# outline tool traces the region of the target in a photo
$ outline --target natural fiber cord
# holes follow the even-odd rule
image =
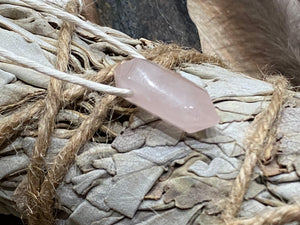
[[[252,128],[250,132],[246,138],[246,156],[244,162],[236,179],[234,183],[229,197],[227,206],[224,210],[223,215],[224,220],[229,224],[231,224],[231,220],[236,216],[238,212],[251,179],[252,174],[255,167],[259,158],[263,153],[264,146],[268,135],[278,116],[278,115],[287,96],[286,91],[287,85],[288,83],[286,79],[282,77],[277,77],[274,83],[274,92],[270,104],[267,109],[260,114],[256,117],[252,124]]]
[[[300,206],[296,204],[292,205],[287,205],[285,206],[272,208],[261,214],[259,214],[249,219],[242,219],[230,222],[229,224],[232,225],[273,225],[285,224],[296,221],[300,222]]]
[[[48,173],[45,180],[41,186],[41,189],[39,199],[39,204],[40,208],[36,209],[39,211],[39,220],[37,224],[50,225],[54,225],[54,217],[53,210],[55,194],[55,189],[62,181],[68,170],[70,165],[74,162],[76,154],[81,147],[88,141],[89,141],[102,124],[107,113],[108,108],[113,102],[113,100],[117,97],[108,95],[103,97],[95,104],[94,111],[81,125],[77,130],[75,134],[71,137],[66,145],[59,153],[54,160],[51,167],[48,171]]]
[[[146,58],[147,59],[152,61],[156,63],[169,69],[174,69],[174,67],[179,67],[184,63],[194,63],[198,64],[203,63],[209,63],[218,65],[223,67],[227,66],[219,59],[202,53],[194,49],[184,49],[181,47],[175,44],[159,44],[152,49],[148,49],[141,52]]]
[[[27,206],[28,208],[26,217],[29,225],[40,224],[43,214],[40,212],[44,210],[43,200],[40,191],[41,185],[44,179],[45,168],[44,159],[45,158],[55,124],[56,116],[60,108],[61,103],[63,99],[61,100],[63,83],[59,80],[51,78],[48,88],[48,93],[45,100],[45,109],[44,113],[40,119],[38,126],[38,134],[31,159],[31,163],[28,168],[27,187],[26,193],[27,199]],[[59,36],[58,43],[57,53],[56,68],[61,71],[67,71],[69,59],[70,45],[74,28],[73,24],[67,22],[63,22]],[[66,11],[76,14],[78,13],[79,5],[77,0],[71,0],[66,6]],[[53,225],[53,220],[49,216],[49,220]]]
[[[18,111],[17,111],[10,115],[1,119],[0,122],[0,146],[2,146],[9,140],[14,136],[25,129],[33,120],[39,119],[40,115],[43,111],[45,107],[45,101],[46,100],[42,99],[35,102],[29,104],[24,108]],[[64,99],[64,106],[72,102],[76,99],[82,96],[88,90],[81,86],[75,85],[64,91],[62,97],[60,97]],[[112,71],[114,67],[107,67],[98,72],[97,76],[89,78],[95,82],[102,83],[111,83],[113,76]]]

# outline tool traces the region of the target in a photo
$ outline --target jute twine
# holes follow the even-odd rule
[[[73,164],[76,155],[79,149],[88,141],[89,141],[102,124],[107,113],[109,105],[113,104],[113,100],[117,97],[109,95],[107,95],[98,99],[95,105],[95,109],[81,125],[77,130],[75,134],[71,137],[66,145],[59,153],[56,157],[50,169],[49,169],[45,179],[41,186],[39,197],[38,206],[37,210],[39,215],[38,220],[29,224],[54,224],[54,215],[53,210],[55,194],[55,189],[62,181],[69,168],[69,166]]]
[[[249,219],[242,219],[234,221],[234,220],[229,223],[229,224],[234,225],[274,225],[285,224],[296,221],[300,222],[300,206],[295,204],[293,205],[288,205],[269,209],[269,210],[261,214],[259,214]]]
[[[244,162],[234,183],[227,203],[222,215],[226,224],[253,224],[257,225],[264,224],[282,224],[293,221],[299,221],[300,215],[300,209],[298,205],[289,205],[282,207],[274,208],[261,215],[256,216],[250,219],[240,220],[235,219],[243,200],[245,194],[249,185],[254,168],[260,158],[264,158],[266,149],[270,147],[270,138],[268,137],[273,131],[272,127],[274,126],[282,108],[282,106],[287,96],[287,87],[288,83],[286,79],[280,76],[274,78],[274,91],[269,107],[255,118],[251,125],[251,128],[246,139],[246,154]]]
[[[181,64],[186,63],[209,63],[218,65],[223,67],[227,67],[226,66],[220,59],[201,53],[198,51],[194,49],[184,49],[181,47],[175,44],[168,44],[170,45],[161,44],[154,48],[143,51],[142,54],[144,54],[145,58],[163,66],[169,69],[171,69],[175,67],[180,67]]]
[[[29,224],[39,224],[42,220],[44,224],[48,224],[47,221],[53,224],[52,214],[44,216],[40,214],[44,212],[49,212],[49,210],[41,210],[49,206],[50,203],[46,201],[41,189],[41,186],[44,180],[46,167],[45,165],[44,158],[46,156],[47,150],[50,144],[50,139],[54,128],[56,116],[60,108],[62,100],[61,98],[63,85],[62,81],[52,78],[51,77],[48,89],[48,93],[45,100],[45,110],[38,123],[38,136],[33,151],[33,155],[27,172],[28,178],[27,177],[28,186],[26,191],[28,212],[27,218]],[[57,52],[56,68],[61,71],[67,71],[69,58],[70,44],[74,27],[74,25],[68,22],[63,22],[60,32],[58,41]],[[79,5],[77,0],[68,2],[66,6],[66,11],[75,14],[79,13],[78,12]],[[44,218],[49,218],[45,222]]]
[[[75,133],[73,139],[69,141],[69,147],[66,146],[65,149],[70,149],[70,146],[78,147],[76,151],[81,147],[80,143],[76,143],[76,141],[83,142],[82,138],[91,139],[85,135],[92,135],[93,131],[95,129],[97,130],[101,125],[103,118],[107,111],[108,103],[103,98],[103,103],[96,104],[95,107],[101,108],[102,115],[100,112],[96,111],[87,118],[84,124],[81,125]],[[26,128],[26,125],[32,122],[28,116],[36,112],[36,117],[41,117],[41,114],[45,105],[45,100],[38,100],[37,102],[30,104],[24,109],[9,116],[14,121],[19,121],[18,129],[12,129],[12,134],[4,136],[13,136]],[[38,194],[40,197],[39,201],[48,202],[48,205],[44,206],[45,204],[40,203],[41,207],[36,207],[39,205],[35,205],[35,210],[40,211],[34,215],[39,215],[39,221],[43,220],[45,224],[52,224],[49,219],[53,220],[53,212],[51,202],[54,198],[55,188],[56,186],[52,185],[53,191],[47,194],[48,198],[48,201],[44,199],[45,195],[43,193],[48,189],[42,188],[44,184],[49,186],[49,182],[53,179],[47,179],[47,177],[38,189],[40,190]],[[21,213],[25,220],[32,211],[28,206],[27,201],[28,199],[24,198],[24,192],[29,194],[27,177],[26,176],[16,189],[14,198]],[[77,85],[64,91],[62,97],[64,100],[62,107],[70,104],[78,98],[82,98],[88,91],[87,89]],[[97,82],[110,83],[113,79],[113,67],[108,67],[101,70],[96,76],[91,79]],[[74,161],[75,155],[67,160],[62,158],[63,163],[62,172],[65,173],[68,169],[67,165],[72,164]],[[11,129],[14,124],[7,120],[9,122],[5,128]],[[26,117],[20,117],[27,123],[21,123],[24,122],[17,117],[23,114],[22,113],[26,114]],[[63,173],[58,172],[56,176],[63,177]],[[53,167],[60,160],[56,160],[52,163]],[[97,121],[88,122],[93,118]],[[90,127],[94,125],[96,127],[93,129]],[[68,157],[70,155],[63,154]],[[43,176],[47,176],[45,172]],[[56,179],[55,183],[59,183]],[[53,193],[53,197],[49,195]],[[40,219],[41,215],[44,219]],[[30,112],[27,115],[26,112]],[[101,116],[102,120],[99,120]]]
[[[9,115],[0,119],[0,147],[3,147],[12,137],[16,136],[37,119],[39,119],[40,115],[45,109],[45,99],[41,99],[34,102],[29,102],[26,107],[20,109]],[[64,99],[63,104],[67,105],[84,95],[84,94],[88,90],[82,86],[74,85],[63,92],[63,95],[59,97]],[[101,83],[109,83],[113,80],[112,67],[107,67],[98,72],[97,76],[89,77],[90,80]],[[22,105],[23,100],[13,105]],[[40,95],[40,93],[37,94]],[[34,98],[34,96],[31,97]]]

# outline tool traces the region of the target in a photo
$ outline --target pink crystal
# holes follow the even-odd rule
[[[189,133],[197,132],[215,125],[218,123],[218,117],[214,107],[206,91],[174,72],[149,61],[135,58],[116,67],[114,72],[116,87],[130,89],[133,93],[133,95],[124,99],[142,108]]]

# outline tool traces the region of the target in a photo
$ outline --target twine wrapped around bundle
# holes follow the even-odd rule
[[[114,89],[113,84],[113,69],[119,63],[134,57],[145,58],[170,69],[176,69],[185,68],[186,72],[198,71],[191,65],[208,63],[212,69],[221,70],[223,74],[231,73],[222,68],[214,68],[212,64],[227,67],[219,60],[202,54],[195,50],[185,50],[175,44],[165,45],[156,43],[146,44],[147,40],[142,39],[136,42],[125,35],[108,28],[102,28],[80,19],[77,15],[81,6],[77,0],[71,0],[66,6],[65,12],[47,4],[29,0],[21,0],[25,6],[51,14],[63,20],[59,32],[56,51],[56,70],[52,69],[48,71],[44,65],[27,65],[24,61],[19,63],[40,72],[44,70],[46,75],[57,74],[56,78],[51,78],[47,90],[47,96],[37,97],[42,94],[36,91],[36,99],[25,98],[13,104],[0,108],[0,112],[4,115],[0,120],[0,147],[4,149],[10,146],[9,141],[19,136],[32,136],[36,137],[27,173],[14,192],[14,200],[19,211],[19,215],[30,225],[43,224],[55,224],[58,211],[58,206],[56,189],[66,181],[70,167],[74,165],[77,157],[91,140],[103,143],[111,142],[126,133],[123,128],[116,131],[109,123],[124,117],[128,122],[129,118],[133,120],[135,115],[131,105],[117,96],[126,96],[126,90]],[[250,182],[254,168],[264,153],[267,144],[277,140],[267,140],[270,131],[276,133],[276,124],[280,115],[287,97],[287,88],[288,82],[282,77],[274,77],[274,87],[269,106],[255,117],[248,134],[245,147],[246,151],[244,162],[230,192],[227,206],[216,213],[227,224],[282,224],[293,221],[299,221],[300,209],[296,204],[272,208],[261,215],[245,219],[236,218]],[[176,196],[171,198],[170,190],[180,191],[184,192],[186,187],[191,190],[198,190],[194,195],[199,194],[201,185],[197,183],[181,187],[176,187],[176,181],[163,183],[164,179],[172,178],[177,179],[187,178],[187,174],[179,176],[172,172],[175,168],[175,164],[181,165],[192,159],[190,164],[199,158],[204,159],[202,154],[191,153],[191,156],[177,154],[172,163],[167,160],[162,164],[156,162],[151,164],[151,168],[163,171],[159,166],[169,166],[170,174],[166,174],[157,180],[158,186],[149,192],[150,188],[145,193],[149,194],[148,198],[157,200],[165,191],[173,203],[165,197],[164,202],[185,210],[192,207],[188,220],[196,224],[196,218],[202,206],[200,201],[190,205],[185,201],[185,206]],[[67,110],[79,120],[78,124],[70,119],[69,127],[75,126],[69,133],[65,131],[63,137],[68,139],[64,146],[55,155],[50,162],[47,157],[51,147],[52,137],[60,137],[57,131],[60,112]],[[84,56],[78,61],[71,53],[79,50],[78,32],[84,41],[83,48],[89,49],[87,64]],[[59,80],[59,75],[63,76],[67,73],[78,73],[83,70],[84,74],[72,84]],[[105,216],[116,222],[124,218],[123,214],[129,217],[134,216],[118,208],[115,212]],[[96,59],[91,48],[110,49],[113,53],[111,57],[103,54],[101,60]],[[209,80],[207,85],[223,78],[214,78],[215,74],[208,70],[199,72],[204,80]],[[145,136],[139,148],[148,140],[148,148],[155,147],[147,137],[155,128],[147,128],[151,131],[143,131]],[[104,167],[108,173],[105,178],[123,171],[115,171],[108,166]],[[6,62],[12,63],[15,57],[8,55],[4,49],[1,54],[11,60]],[[72,74],[67,74],[64,80],[72,83]],[[187,143],[197,136],[196,134],[183,140]],[[110,208],[106,212],[114,208],[112,203],[105,199]],[[122,175],[113,181],[115,185],[122,179]],[[186,144],[187,149],[197,149],[191,144]],[[216,104],[225,97],[215,97]],[[92,47],[86,47],[87,43],[92,43],[97,40]],[[182,134],[174,146],[180,145]],[[54,41],[46,38],[40,38],[50,43]],[[92,89],[101,90],[105,93],[93,92]],[[108,160],[113,151],[103,158]],[[87,174],[93,169],[81,170]],[[233,79],[239,76],[229,74]],[[97,82],[103,85],[98,89]],[[120,154],[126,152],[119,150],[116,146]],[[252,78],[244,78],[251,82]],[[96,160],[92,165],[96,168]],[[47,53],[51,59],[50,53],[53,49]],[[153,192],[155,197],[149,197]],[[169,138],[175,136],[164,135]],[[90,184],[97,185],[97,181]],[[156,120],[151,118],[150,123]],[[266,83],[266,88],[271,88]],[[147,127],[147,123],[141,123]],[[80,165],[84,168],[88,165]],[[20,56],[16,61],[23,58]],[[150,163],[146,161],[141,164]],[[87,191],[92,188],[88,186]],[[156,220],[152,219],[154,225]],[[65,72],[60,73],[55,70]],[[83,204],[87,204],[85,199]],[[76,219],[72,218],[69,222]]]
[[[53,187],[58,186],[54,184],[60,182],[61,178],[55,178],[60,171],[50,169],[44,180],[45,173],[44,175],[45,168],[44,159],[48,149],[53,131],[57,114],[63,101],[59,98],[62,94],[63,83],[59,80],[51,78],[48,88],[47,95],[45,99],[45,110],[39,121],[37,139],[35,144],[30,166],[29,166],[27,174],[27,189],[26,194],[27,198],[28,214],[28,224],[38,224],[41,222],[44,224],[53,224],[54,220],[52,211],[54,194]],[[61,27],[58,42],[58,46],[56,68],[61,71],[67,71],[70,49],[69,49],[73,31],[74,29],[74,25],[65,21]],[[77,0],[71,1],[66,5],[66,11],[70,13],[77,14],[79,9],[79,2]],[[65,157],[57,156],[58,159],[62,159],[64,161],[69,159]],[[53,164],[58,167],[58,162]]]

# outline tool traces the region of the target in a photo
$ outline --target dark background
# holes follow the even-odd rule
[[[144,38],[155,41],[158,40],[170,43],[170,42],[179,44],[185,47],[191,47],[200,50],[200,41],[196,27],[189,16],[186,4],[186,0],[96,0],[96,5],[98,9],[99,19],[100,25],[112,27],[125,33],[134,38]]]
[[[0,224],[3,225],[23,225],[22,221],[17,217],[10,215],[6,215],[0,214]]]

